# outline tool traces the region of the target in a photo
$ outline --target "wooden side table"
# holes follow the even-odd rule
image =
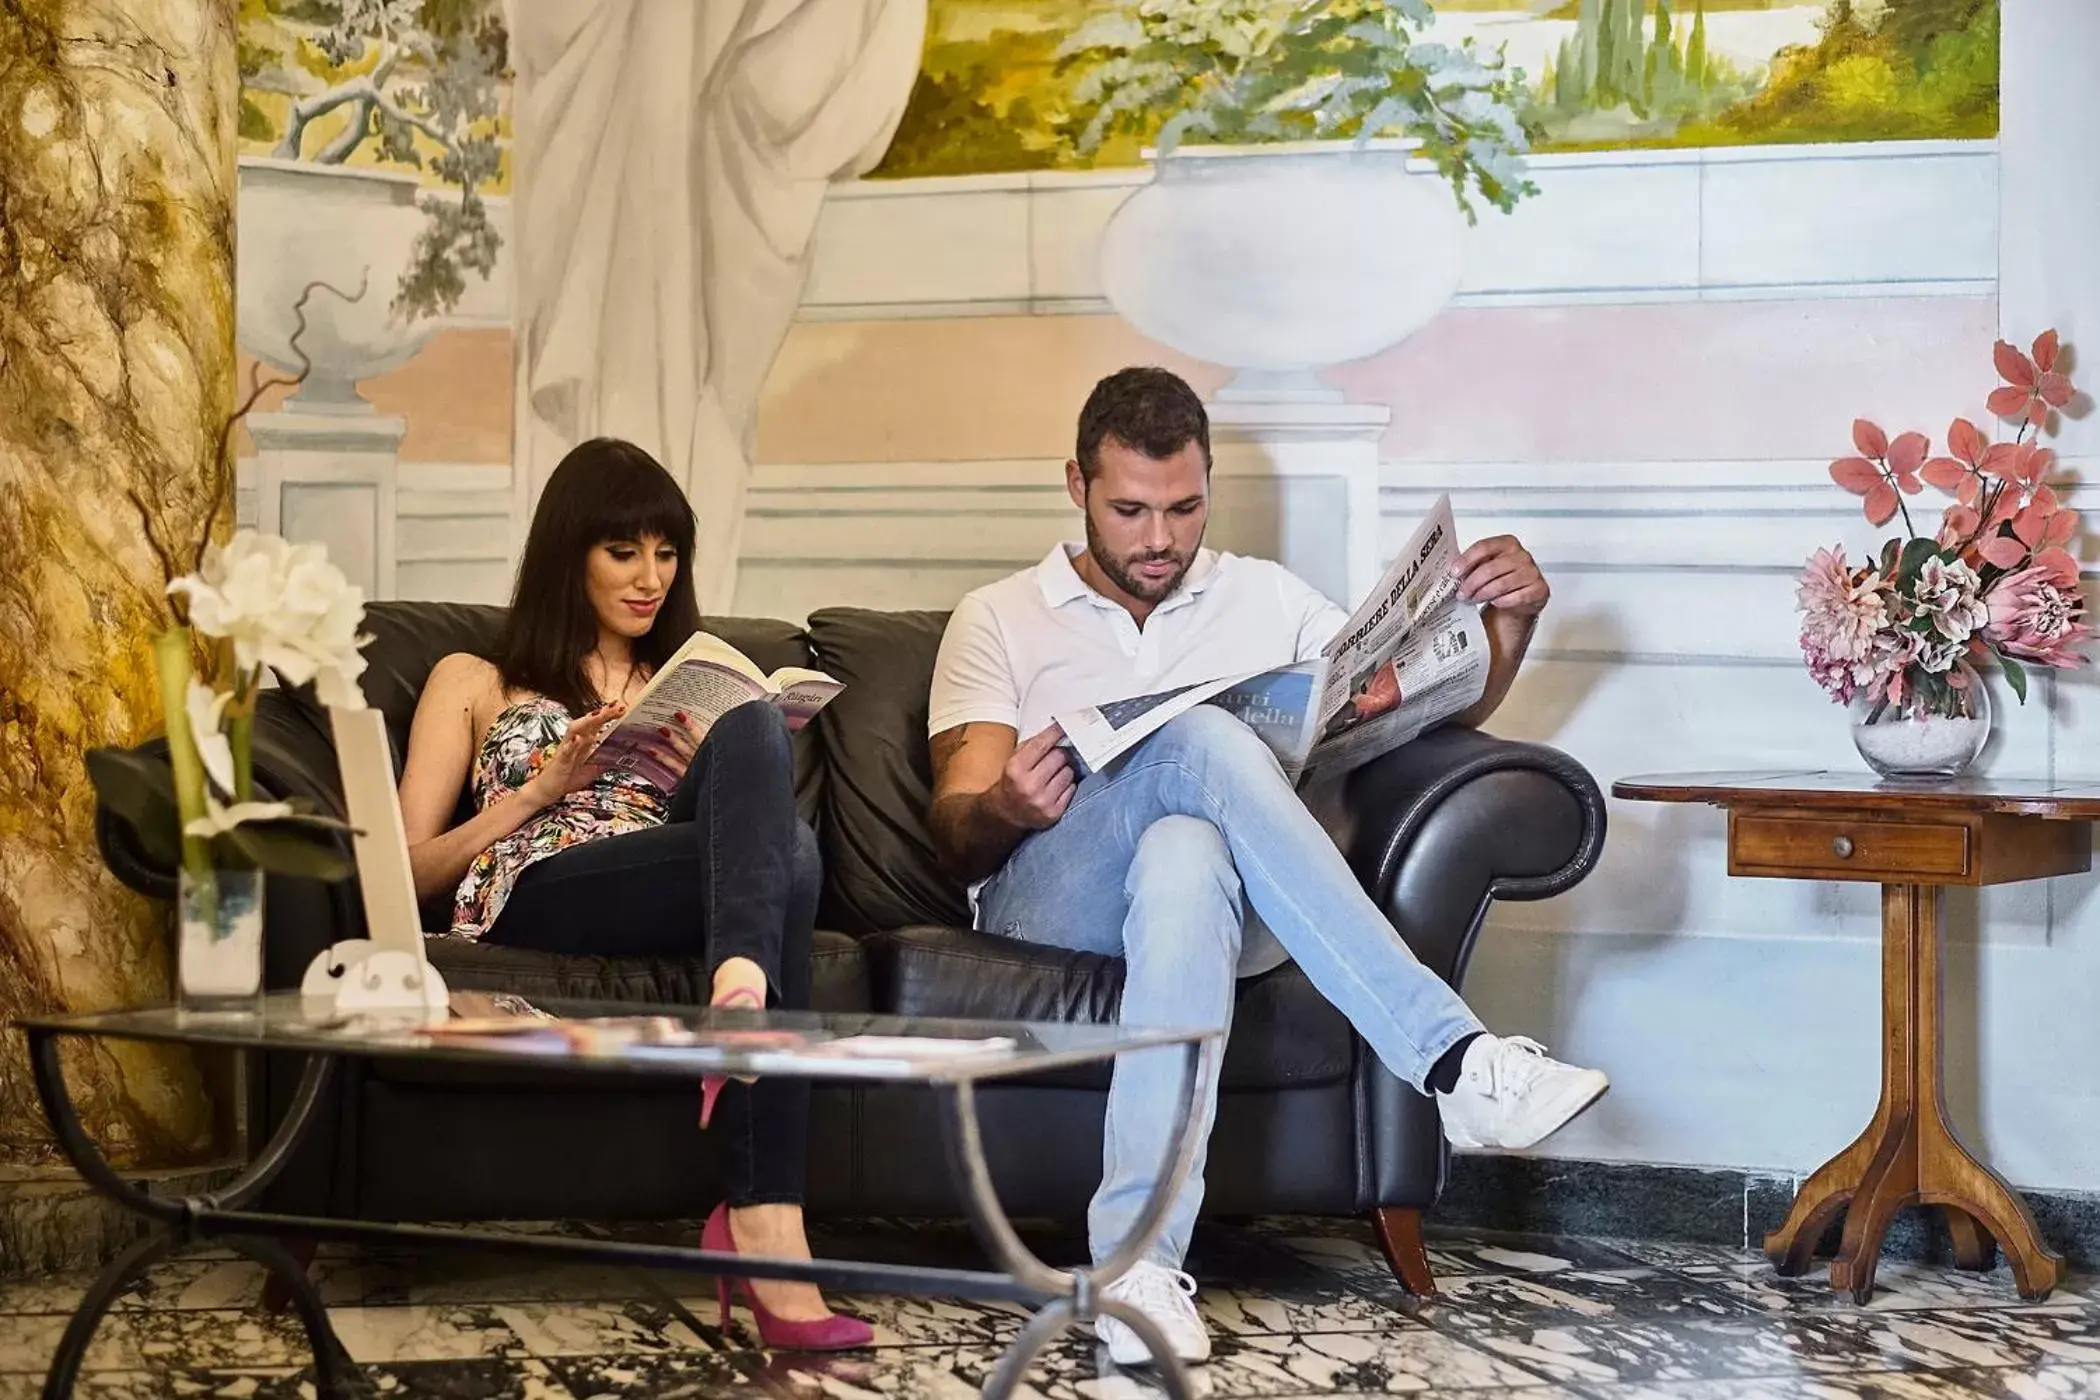
[[[1782,1275],[1803,1273],[1829,1223],[1844,1213],[1842,1245],[1830,1269],[1831,1286],[1862,1303],[1868,1299],[1885,1233],[1899,1208],[1917,1203],[1943,1208],[1960,1267],[1989,1269],[1994,1241],[2006,1251],[2022,1298],[2044,1299],[2060,1280],[2063,1262],[2041,1239],[2032,1215],[2018,1193],[1963,1145],[1945,1116],[1942,1076],[1940,910],[1945,886],[1981,886],[2083,872],[2091,867],[2091,822],[2100,815],[2100,783],[1971,779],[1929,784],[1882,782],[1867,774],[1794,771],[1677,774],[1632,778],[1613,784],[1613,795],[1624,799],[1712,804],[1728,810],[1728,866],[1730,875],[1880,883],[1883,910],[1882,1083],[1879,1104],[1865,1132],[1803,1183],[1785,1223],[1764,1240],[1764,1250]]]

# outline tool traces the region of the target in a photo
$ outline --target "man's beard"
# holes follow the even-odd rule
[[[1087,549],[1094,562],[1111,582],[1128,596],[1149,604],[1156,604],[1171,596],[1180,585],[1193,562],[1193,552],[1185,557],[1170,550],[1141,553],[1126,560],[1116,558],[1104,545],[1089,514],[1086,521]],[[1177,565],[1173,573],[1158,581],[1150,580],[1134,572],[1137,567],[1156,561],[1171,561]]]

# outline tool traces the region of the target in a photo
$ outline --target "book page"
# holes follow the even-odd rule
[[[687,742],[678,736],[681,728],[690,730],[696,742],[728,711],[751,700],[766,699],[782,712],[791,730],[799,730],[844,687],[823,672],[800,667],[782,667],[769,677],[735,647],[707,632],[696,632],[650,681],[622,719],[604,734],[594,757],[605,770],[633,773],[670,792],[682,777],[688,760],[679,757]]]
[[[640,704],[648,698],[650,690],[687,661],[697,659],[708,661],[735,672],[763,685],[767,685],[766,675],[739,650],[724,640],[703,630],[695,632],[662,666],[635,703]]]
[[[763,680],[697,655],[658,673],[641,699],[602,736],[593,758],[606,771],[632,773],[668,792],[675,788],[690,759],[679,757],[689,742],[677,736],[680,729],[690,729],[694,741],[703,739],[716,720],[731,708],[768,695]],[[664,730],[672,731],[672,740],[664,739]]]
[[[783,691],[805,682],[817,682],[827,686],[838,687],[839,683],[826,673],[808,668],[792,666],[777,669],[767,678],[770,688],[777,691]]]
[[[844,689],[843,685],[815,672],[796,672],[804,678],[785,686],[773,699],[773,703],[782,713],[791,731],[799,731],[827,704]]]

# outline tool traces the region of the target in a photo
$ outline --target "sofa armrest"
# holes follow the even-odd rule
[[[313,956],[333,942],[363,936],[362,904],[355,881],[329,882],[274,875],[267,877],[265,893],[265,983],[270,988],[296,987]],[[345,816],[339,772],[331,738],[282,692],[266,690],[258,699],[252,750],[257,796],[264,800],[308,797],[325,815]],[[94,820],[98,847],[109,869],[128,887],[151,898],[172,901],[177,894],[177,872],[150,859],[128,821],[99,803]],[[138,745],[139,752],[165,756],[166,738],[157,736]]]
[[[1605,834],[1606,808],[1596,781],[1579,763],[1556,749],[1453,727],[1436,730],[1352,772],[1313,797],[1313,805],[1366,889],[1422,961],[1458,987],[1482,919],[1492,900],[1533,900],[1553,896],[1581,882],[1598,860]]]
[[[128,888],[149,898],[173,902],[177,894],[176,871],[154,860],[143,846],[132,823],[98,800],[94,814],[93,827],[98,850],[111,873]],[[154,736],[133,747],[133,751],[165,762],[167,746],[165,736]]]
[[[1434,731],[1356,771],[1321,794],[1315,805],[1361,881],[1417,956],[1457,989],[1488,909],[1495,899],[1529,900],[1550,897],[1576,885],[1596,865],[1605,834],[1605,805],[1594,780],[1580,764],[1555,749],[1454,727]],[[1365,1053],[1358,1071],[1359,1203],[1363,1209],[1430,1207],[1441,1194],[1449,1156],[1435,1104]]]

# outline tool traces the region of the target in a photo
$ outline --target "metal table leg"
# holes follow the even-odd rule
[[[1183,1081],[1171,1138],[1177,1146],[1162,1166],[1138,1219],[1108,1260],[1097,1266],[1062,1272],[1041,1261],[1019,1238],[1001,1204],[984,1155],[973,1084],[967,1081],[951,1086],[948,1143],[952,1167],[965,1188],[965,1204],[978,1237],[998,1265],[1019,1282],[1052,1298],[1033,1316],[999,1362],[982,1393],[989,1400],[1005,1400],[1015,1392],[1038,1353],[1069,1326],[1090,1326],[1103,1313],[1129,1326],[1151,1354],[1169,1400],[1190,1400],[1188,1372],[1157,1327],[1136,1308],[1101,1296],[1101,1290],[1128,1271],[1155,1242],[1173,1202],[1186,1180],[1199,1146],[1199,1120],[1193,1109],[1197,1093],[1211,1071],[1212,1043],[1191,1042],[1184,1045]]]
[[[88,1185],[157,1227],[114,1260],[89,1288],[64,1334],[47,1375],[43,1400],[67,1400],[100,1320],[126,1287],[164,1256],[199,1239],[199,1216],[241,1205],[260,1191],[281,1171],[310,1122],[321,1095],[332,1076],[335,1060],[325,1055],[309,1055],[288,1114],[246,1168],[227,1185],[201,1196],[172,1201],[151,1195],[116,1171],[87,1135],[70,1100],[55,1032],[33,1029],[27,1031],[30,1062],[39,1098],[58,1145]],[[317,1390],[322,1397],[342,1396],[346,1380],[343,1355],[317,1288],[281,1245],[264,1237],[227,1233],[228,1243],[266,1266],[289,1289],[314,1353]]]
[[[317,1391],[329,1400],[342,1396],[351,1376],[318,1290],[279,1241],[281,1237],[473,1247],[540,1256],[612,1260],[741,1277],[773,1277],[913,1293],[1020,1299],[1043,1303],[987,1380],[986,1396],[1008,1400],[1043,1347],[1069,1326],[1090,1325],[1103,1314],[1129,1325],[1151,1354],[1170,1400],[1189,1400],[1188,1372],[1158,1329],[1137,1310],[1100,1294],[1149,1250],[1190,1170],[1199,1145],[1194,1097],[1213,1069],[1213,1042],[1187,1043],[1173,1138],[1176,1144],[1128,1236],[1102,1265],[1069,1271],[1053,1270],[1023,1245],[998,1199],[985,1157],[972,1083],[950,1088],[949,1150],[976,1233],[1006,1274],[711,1255],[708,1251],[596,1241],[541,1240],[479,1232],[251,1212],[240,1209],[284,1169],[334,1071],[334,1056],[310,1054],[290,1112],[248,1166],[224,1188],[178,1201],[155,1197],[116,1172],[82,1128],[65,1084],[55,1031],[27,1028],[33,1078],[57,1143],[88,1184],[157,1227],[110,1265],[92,1286],[70,1323],[47,1376],[44,1400],[67,1400],[100,1320],[133,1279],[171,1251],[205,1237],[223,1239],[270,1269],[292,1296],[314,1353]]]
[[[109,1308],[132,1282],[170,1252],[179,1243],[175,1235],[166,1229],[157,1229],[125,1248],[92,1283],[67,1325],[50,1364],[42,1394],[45,1400],[69,1400],[81,1365],[100,1322]]]
[[[314,1357],[316,1390],[322,1398],[348,1395],[349,1370],[346,1355],[330,1324],[324,1301],[305,1268],[276,1240],[259,1236],[228,1235],[225,1242],[260,1263],[285,1286],[306,1333]],[[44,1400],[57,1400],[48,1394]]]

